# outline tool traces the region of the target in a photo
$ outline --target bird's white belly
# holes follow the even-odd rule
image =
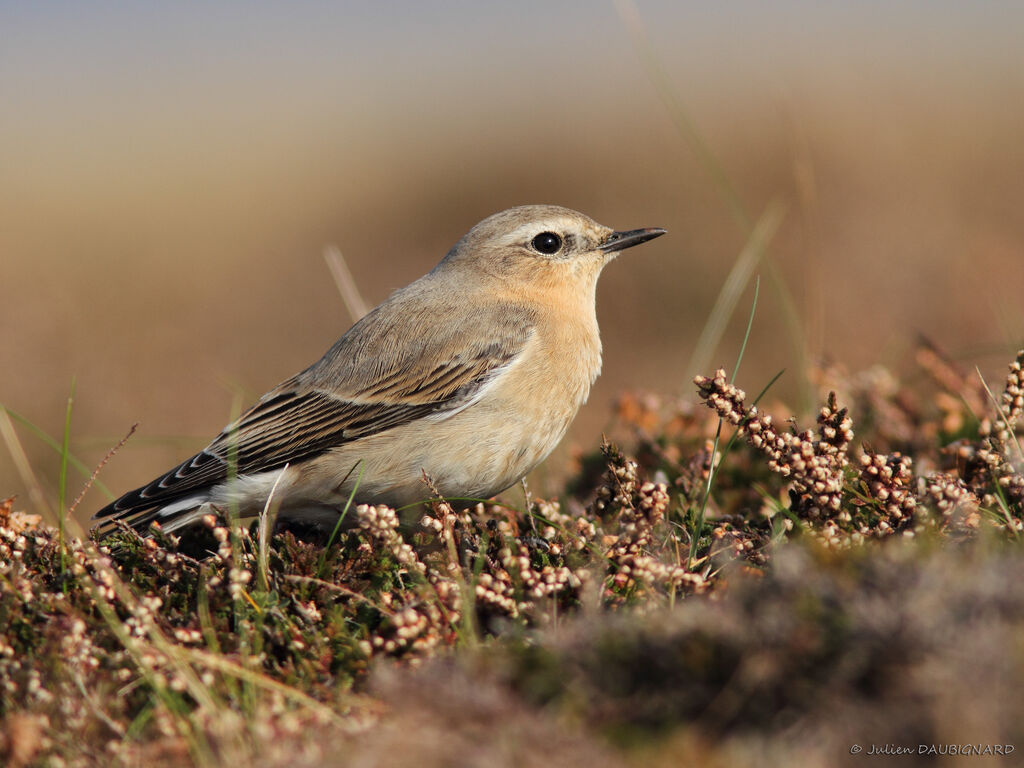
[[[536,376],[535,367],[526,366],[510,373],[474,404],[443,419],[409,423],[337,448],[298,468],[288,485],[303,491],[301,497],[290,494],[281,507],[283,513],[293,506],[296,512],[315,498],[321,507],[326,499],[334,498],[337,505],[343,505],[355,489],[354,500],[358,503],[385,503],[396,508],[428,499],[432,495],[423,478],[424,471],[446,498],[489,498],[517,482],[548,456],[565,434],[580,405],[586,400],[600,357],[595,366],[569,366],[582,376]]]
[[[430,498],[431,492],[423,480],[424,471],[444,496],[452,498],[488,498],[509,487],[530,471],[549,454],[561,439],[575,413],[552,413],[539,420],[514,412],[496,413],[481,403],[425,430],[412,425],[395,429],[381,435],[331,452],[336,469],[332,471],[322,463],[318,470],[336,478],[353,469],[350,479],[342,484],[341,493],[346,498],[360,476],[356,499],[361,502],[401,506]]]

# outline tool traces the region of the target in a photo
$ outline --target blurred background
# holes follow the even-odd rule
[[[756,393],[780,368],[788,369],[774,392],[799,407],[807,362],[826,357],[854,370],[880,362],[908,374],[916,334],[927,335],[969,368],[977,364],[997,387],[1024,333],[1024,5],[1014,2],[661,2],[524,2],[514,3],[0,3],[0,402],[59,441],[72,382],[71,449],[92,468],[137,420],[140,429],[100,475],[117,494],[140,484],[203,446],[241,406],[319,357],[351,322],[322,258],[325,245],[337,244],[370,305],[427,271],[468,228],[491,212],[524,203],[566,204],[616,228],[665,226],[671,234],[624,256],[605,270],[597,300],[605,347],[604,373],[571,433],[531,490],[550,495],[575,446],[594,449],[623,388],[692,397],[696,341],[736,260],[761,220],[761,297],[739,384]],[[59,456],[26,426],[13,426],[38,485],[55,503]],[[748,284],[707,366],[734,366],[753,294]],[[18,493],[18,507],[34,511],[26,468],[12,458],[10,429],[0,450],[0,497]],[[107,497],[93,489],[77,514],[83,522]],[[67,494],[73,499],[85,480],[72,469]]]

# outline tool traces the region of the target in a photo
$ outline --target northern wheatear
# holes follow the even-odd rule
[[[614,231],[573,210],[554,206],[523,206],[497,213],[474,226],[428,274],[396,292],[347,331],[318,362],[274,388],[200,452],[147,485],[126,494],[94,515],[100,519],[119,518],[140,529],[156,519],[167,531],[184,527],[216,507],[236,509],[242,517],[261,513],[272,490],[279,519],[332,525],[348,501],[407,506],[430,496],[422,478],[425,471],[443,495],[453,498],[489,498],[520,480],[554,449],[585,399],[601,368],[601,345],[595,310],[595,288],[601,269],[621,251],[666,233],[660,228]]]

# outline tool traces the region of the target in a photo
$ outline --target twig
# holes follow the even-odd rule
[[[130,427],[130,428],[124,437],[112,448],[108,452],[96,467],[89,478],[86,482],[82,490],[68,509],[68,517],[74,512],[83,498],[95,481],[102,469],[127,442],[131,437],[139,426],[138,421]]]

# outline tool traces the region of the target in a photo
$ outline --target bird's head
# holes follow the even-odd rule
[[[509,209],[495,214],[478,223],[457,243],[440,264],[438,268],[474,271],[510,281],[533,282],[595,280],[601,269],[621,251],[662,235],[667,230],[654,228],[619,231],[600,224],[583,214],[564,207],[549,205],[529,205]]]

